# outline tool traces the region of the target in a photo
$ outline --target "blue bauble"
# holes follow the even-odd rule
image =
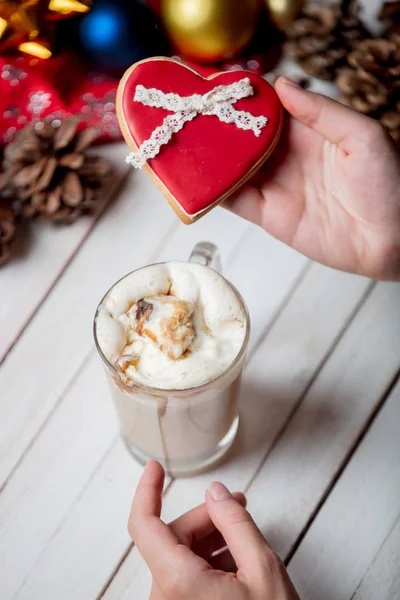
[[[92,10],[81,20],[79,33],[80,42],[87,57],[96,69],[115,75],[119,75],[133,63],[146,57],[165,53],[166,49],[165,41],[155,16],[148,8],[131,0],[95,0]]]

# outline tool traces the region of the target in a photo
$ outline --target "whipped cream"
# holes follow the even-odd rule
[[[216,378],[229,367],[241,350],[246,334],[246,312],[241,301],[233,289],[220,274],[208,267],[196,263],[172,262],[148,266],[132,273],[117,283],[108,293],[100,305],[96,318],[96,332],[99,345],[105,357],[120,371],[122,380],[129,385],[137,383],[160,389],[187,389],[200,386]]]

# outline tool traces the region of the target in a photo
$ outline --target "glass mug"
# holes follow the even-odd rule
[[[250,319],[244,300],[234,286],[227,282],[241,303],[246,319],[246,332],[242,346],[237,356],[225,371],[214,379],[200,386],[188,389],[170,390],[146,386],[135,382],[129,385],[122,381],[119,370],[106,358],[101,349],[97,338],[96,321],[99,309],[107,295],[114,287],[107,292],[97,308],[94,324],[94,337],[97,350],[105,365],[106,373],[123,438],[134,457],[142,464],[153,458],[160,462],[168,473],[174,476],[189,476],[204,470],[219,461],[231,446],[235,438],[239,423],[238,400],[241,374],[245,360],[250,331]],[[209,268],[220,266],[217,248],[208,242],[200,242],[192,251],[189,262],[197,262]]]

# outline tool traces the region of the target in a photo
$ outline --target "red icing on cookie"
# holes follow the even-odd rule
[[[170,112],[164,109],[145,106],[133,99],[138,83],[147,88],[156,88],[166,93],[176,93],[183,97],[195,94],[205,94],[220,85],[228,85],[248,77],[255,95],[237,101],[233,106],[236,110],[247,111],[254,116],[266,116],[268,121],[258,138],[251,130],[240,130],[234,123],[222,123],[217,116],[198,115],[191,121],[186,123],[181,131],[177,132],[167,144],[162,146],[158,155],[147,163],[156,182],[172,204],[179,214],[180,207],[187,216],[180,214],[182,219],[191,222],[210,207],[224,199],[249,177],[269,155],[279,138],[282,126],[283,114],[282,107],[274,89],[264,79],[250,72],[234,71],[221,73],[206,79],[181,63],[171,59],[155,58],[139,62],[129,69],[120,83],[117,108],[122,129],[128,145],[134,150],[150,137],[154,129],[161,125],[164,119]]]

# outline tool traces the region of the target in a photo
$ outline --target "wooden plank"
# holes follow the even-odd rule
[[[165,240],[160,256],[160,260],[164,261],[181,260],[188,260],[192,250],[199,241],[207,241],[216,244],[218,247],[222,265],[222,271],[223,273],[232,253],[242,239],[246,238],[255,227],[220,207],[218,207],[207,215],[190,226],[185,225],[177,220],[177,235]]]
[[[13,258],[9,263],[0,269],[0,289],[3,293],[0,305],[0,364],[3,359],[52,287],[91,231],[96,221],[94,217],[86,217],[69,226],[58,227],[51,224],[33,223],[22,228],[18,237]],[[110,147],[99,148],[96,153],[106,157],[114,167],[116,174],[105,192],[105,204],[114,194],[128,173],[129,166],[124,163],[126,152],[126,144],[116,144]]]
[[[97,303],[104,293],[120,276],[158,256],[163,237],[170,237],[177,224],[175,215],[144,173],[137,173],[132,179],[132,184],[123,190],[117,201],[113,203],[39,310],[26,329],[20,343],[15,346],[0,370],[0,389],[7,391],[0,406],[0,486],[2,485],[67,387],[93,347],[91,325]]]
[[[397,599],[399,595],[399,546],[394,543],[399,541],[400,487],[400,382],[387,401],[308,531],[289,565],[290,572],[302,599],[346,600],[352,598],[371,598],[382,600],[388,598]],[[357,586],[381,548],[382,553],[356,593]],[[383,558],[388,558],[389,562],[380,570]],[[378,368],[373,375],[378,376]],[[373,594],[374,587],[377,593]]]
[[[81,387],[66,389],[66,397],[56,388],[48,391],[49,395],[53,390],[53,405],[57,402],[60,393],[61,409],[56,410],[48,426],[27,455],[2,495],[0,505],[7,516],[7,530],[11,538],[20,539],[24,537],[26,524],[33,520],[33,515],[38,513],[42,504],[49,497],[48,488],[53,489],[54,472],[49,474],[45,467],[46,461],[55,462],[60,465],[63,485],[67,483],[62,467],[66,458],[64,454],[68,449],[68,445],[59,447],[54,441],[60,438],[57,426],[60,411],[64,436],[70,436],[76,446],[81,448],[77,439],[76,423],[71,412],[71,407],[77,409],[87,394],[93,401],[100,395],[107,397],[107,417],[105,421],[110,423],[108,430],[101,427],[96,428],[97,435],[91,430],[91,441],[97,444],[97,450],[91,454],[89,462],[81,465],[76,461],[66,467],[70,480],[68,487],[70,494],[78,494],[95,469],[98,461],[109,447],[116,435],[116,422],[112,415],[112,411],[105,380],[100,369],[100,360],[96,371],[92,365],[94,352],[81,367],[77,381]],[[32,539],[32,543],[24,547],[25,553],[20,552],[18,544],[14,546],[16,551],[16,557],[9,553],[7,563],[14,560],[16,576],[9,578],[10,585],[26,576],[35,560],[51,538],[60,522],[71,507],[67,494],[51,503],[53,510],[47,514],[45,527]],[[165,250],[172,252],[178,257],[186,239],[196,239],[193,235],[209,234],[217,237],[226,214],[220,210],[213,219],[193,227],[191,236],[188,236],[189,227],[180,226],[174,245],[175,226]],[[229,214],[231,231],[236,233],[227,244],[219,233],[221,247],[228,252],[242,232],[248,227],[247,223]],[[33,497],[27,505],[18,503],[21,487],[28,488]],[[79,431],[82,435],[81,446],[85,444],[86,426],[81,424]],[[96,418],[101,418],[101,410],[92,405]],[[58,331],[50,331],[54,342],[57,342]],[[114,270],[114,264],[108,263],[108,270]],[[6,550],[0,543],[0,556]],[[65,416],[65,405],[70,408]],[[10,537],[5,536],[6,547]],[[93,346],[89,338],[88,348]],[[81,392],[82,384],[86,391]],[[78,469],[80,477],[75,476]],[[35,502],[37,496],[42,500]],[[27,413],[26,420],[31,416]],[[75,264],[70,267],[75,270]]]
[[[2,598],[12,598],[40,555],[40,550],[54,535],[62,519],[77,501],[80,491],[100,463],[118,434],[118,430],[101,366],[94,355],[88,362],[86,369],[86,377],[80,377],[72,385],[66,397],[30,450],[0,496],[0,575]],[[139,471],[139,467],[131,462],[131,472]]]
[[[398,309],[400,301],[400,284],[379,284],[373,291],[304,399],[301,405],[261,469],[248,492],[249,507],[276,551],[284,558],[288,556],[293,546],[331,484],[377,405],[388,384],[398,369],[400,362],[400,315]]]
[[[314,264],[290,299],[285,309],[276,321],[262,344],[257,350],[246,371],[242,393],[242,418],[241,429],[230,459],[212,471],[187,480],[176,480],[171,486],[165,498],[163,516],[167,522],[202,501],[206,487],[213,479],[223,480],[232,490],[244,490],[248,486],[285,423],[338,336],[358,306],[370,284],[367,280],[328,269]],[[135,591],[135,600],[145,600],[148,596],[150,580],[147,568],[134,547],[124,561],[104,596],[108,600],[132,598]]]
[[[310,266],[310,262],[306,258],[267,234],[260,228],[251,226],[244,237],[238,244],[237,252],[231,259],[226,267],[225,273],[228,278],[239,290],[246,302],[251,318],[251,339],[249,345],[249,353],[251,354],[264,336],[267,328],[271,325],[279,311],[303,277]]]
[[[103,475],[102,466],[96,471],[96,462],[105,454],[107,445],[113,444],[115,432],[113,426],[109,431],[99,427],[99,433],[91,431],[91,443],[97,447],[91,454],[92,463],[85,462],[78,478],[75,471],[81,467],[74,461],[65,465],[64,448],[53,444],[53,440],[57,437],[57,429],[53,422],[60,411],[64,430],[73,440],[77,436],[85,436],[85,424],[77,433],[74,421],[65,413],[64,404],[78,405],[83,400],[76,386],[90,388],[107,392],[103,379],[97,381],[91,366],[84,365],[73,387],[68,391],[61,405],[47,424],[5,488],[8,500],[4,514],[6,518],[14,497],[18,500],[21,487],[26,487],[29,472],[35,472],[38,483],[28,493],[36,498],[25,506],[18,503],[8,527],[7,546],[16,549],[8,555],[16,566],[15,585],[22,583],[21,597],[42,598],[44,586],[48,595],[60,599],[74,597],[93,597],[94,585],[99,592],[121,559],[129,544],[126,531],[127,510],[117,510],[119,516],[110,514],[111,504],[117,508],[120,501],[128,505],[140,472],[135,462],[124,458],[125,449],[119,444],[109,454],[115,458],[109,469],[119,471],[121,465],[126,465],[125,474],[110,489],[111,496],[99,492],[105,485],[108,475]],[[47,489],[51,484],[53,474],[41,472],[41,463],[48,460],[64,465],[61,472],[64,486],[69,486],[69,503],[52,501],[52,508],[47,517],[47,523],[42,534],[31,540],[25,552],[20,556],[17,544],[11,544],[12,538],[20,539],[22,532],[19,524],[25,524],[34,517],[29,505],[35,513],[38,509],[38,498],[41,498],[42,506],[47,506]],[[232,254],[230,266],[234,271],[234,263],[238,256],[233,250],[241,236],[229,236],[231,246],[230,251],[220,220],[225,220],[225,213],[216,211],[209,224],[205,221],[197,229],[197,235],[216,232],[211,239],[222,247],[227,255]],[[286,254],[287,250],[277,243],[274,251],[276,266],[270,268],[262,286],[274,285],[281,290],[281,300],[286,291],[281,279],[281,263],[278,256],[282,248]],[[188,229],[180,229],[174,241],[164,250],[168,257],[176,257],[183,248]],[[290,282],[297,277],[303,266],[303,259],[298,263],[295,256],[293,262],[293,274],[289,278],[289,267],[283,275],[283,282]],[[243,222],[238,220],[230,225],[229,234],[235,226],[238,235],[240,227],[249,227]],[[68,576],[61,573],[63,560],[68,553]],[[259,282],[249,280],[247,289],[251,293]],[[78,534],[83,547],[79,552],[74,550]],[[277,308],[272,306],[265,313],[265,319],[274,314]],[[252,252],[251,246],[243,243],[240,250]],[[271,249],[269,239],[264,235],[265,249]],[[104,538],[113,538],[113,543],[104,545]],[[88,537],[83,538],[79,533],[84,527]],[[96,500],[96,510],[90,509],[94,496]],[[120,520],[117,524],[114,518],[123,519],[123,527]],[[0,555],[6,550],[0,545]],[[264,260],[266,253],[262,253],[260,260]],[[88,483],[86,487],[82,483],[85,478]],[[264,250],[261,239],[260,249]],[[78,440],[77,445],[85,443]],[[76,567],[71,565],[76,560]]]
[[[394,526],[366,572],[357,588],[352,600],[393,600],[398,600],[400,591],[400,515]],[[378,520],[381,515],[377,515]]]
[[[0,555],[6,554],[11,538],[21,541],[26,533],[27,523],[31,522],[50,496],[52,500],[51,510],[47,513],[45,526],[31,539],[31,543],[24,546],[24,552],[20,552],[19,544],[11,544],[16,553],[8,552],[6,566],[10,563],[16,566],[9,571],[16,574],[7,579],[11,587],[10,598],[15,591],[14,586],[25,578],[40,554],[49,542],[68,511],[95,469],[99,460],[109,448],[115,438],[117,430],[105,379],[100,368],[100,362],[93,352],[83,365],[75,382],[80,385],[68,389],[58,408],[5,488],[0,501],[0,514],[7,523],[7,535],[1,538],[5,545],[0,542]],[[214,216],[213,220],[193,228],[198,236],[207,232],[213,236],[221,231],[221,221],[225,219],[225,214],[220,211]],[[69,436],[75,447],[83,451],[88,433],[92,442],[96,447],[92,448],[87,461],[80,464],[79,454],[70,456],[68,445],[64,439]],[[244,221],[232,216],[231,228],[238,235],[231,238],[230,246],[220,235],[219,241],[222,248],[228,252],[231,244],[237,244],[237,236],[249,226]],[[87,418],[78,428],[74,416],[79,413],[79,405],[89,394],[92,404],[86,414]],[[175,256],[178,255],[187,236],[188,227],[180,227],[175,240]],[[62,479],[62,484],[55,485],[56,474],[45,467],[47,462],[57,466],[57,472]],[[56,498],[49,493],[49,489],[56,493],[61,491],[66,484],[70,493]],[[102,404],[95,408],[99,398],[107,397],[105,417]],[[96,421],[103,419],[106,427],[91,424],[90,419]],[[19,503],[21,487],[26,490],[23,504]],[[166,247],[167,251],[174,252],[172,239]],[[140,468],[135,461],[136,473],[136,483],[140,472]],[[63,437],[59,435],[59,423],[62,424]],[[61,438],[61,446],[56,443]],[[65,466],[65,460],[70,461]]]
[[[52,538],[43,554],[35,564],[22,586],[14,596],[5,596],[19,600],[40,600],[44,598],[52,598],[74,600],[84,600],[96,598],[100,590],[106,583],[116,560],[121,556],[121,547],[126,548],[130,542],[127,530],[127,519],[133,494],[142,470],[139,464],[131,458],[119,438],[107,454],[83,494],[77,500],[71,512],[67,514]]]

